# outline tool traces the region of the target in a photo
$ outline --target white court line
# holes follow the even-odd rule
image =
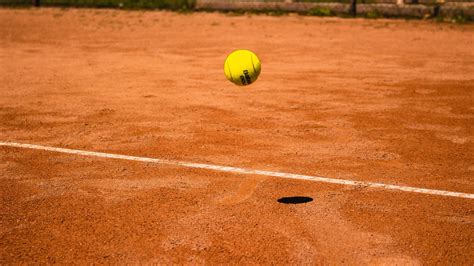
[[[179,161],[152,158],[132,156],[79,150],[30,144],[25,144],[10,142],[0,142],[0,146],[4,146],[20,148],[32,149],[55,152],[87,156],[106,158],[118,159],[171,165],[202,169],[241,174],[250,174],[293,179],[307,180],[311,181],[336,184],[354,186],[377,188],[402,191],[435,195],[448,196],[461,198],[474,199],[474,194],[458,192],[438,190],[406,186],[393,185],[381,183],[357,181],[305,175],[260,170],[256,170],[234,167],[195,163]]]

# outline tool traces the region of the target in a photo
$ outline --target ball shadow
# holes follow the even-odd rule
[[[307,203],[313,201],[313,198],[309,197],[299,196],[295,196],[293,197],[283,197],[277,200],[279,203],[288,204],[300,204]]]

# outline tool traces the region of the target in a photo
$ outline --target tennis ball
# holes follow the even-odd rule
[[[261,65],[260,61],[256,55],[252,52],[248,50],[237,50],[229,54],[225,61],[224,68],[225,75],[227,79],[237,85],[242,86],[250,85],[252,83],[256,81],[261,71]]]

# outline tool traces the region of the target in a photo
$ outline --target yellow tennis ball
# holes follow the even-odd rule
[[[237,85],[244,86],[249,85],[256,81],[261,71],[261,65],[260,61],[256,55],[252,52],[248,50],[237,50],[228,55],[225,61],[224,68],[225,75],[227,79]]]

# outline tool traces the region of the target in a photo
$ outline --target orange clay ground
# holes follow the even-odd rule
[[[215,13],[182,13],[79,9],[0,9],[0,140],[85,150],[231,166],[470,193],[474,193],[474,99],[474,26],[442,24],[422,21],[378,20],[252,15],[235,16]],[[450,197],[193,169],[165,165],[88,157],[0,146],[0,263],[27,262],[52,263],[118,262],[274,264],[367,263],[384,264],[427,263],[474,264],[474,200]],[[253,50],[262,60],[262,74],[256,83],[248,87],[238,87],[225,80],[222,66],[227,54],[238,47]],[[302,204],[281,204],[278,199],[292,196],[312,197],[313,201]]]

